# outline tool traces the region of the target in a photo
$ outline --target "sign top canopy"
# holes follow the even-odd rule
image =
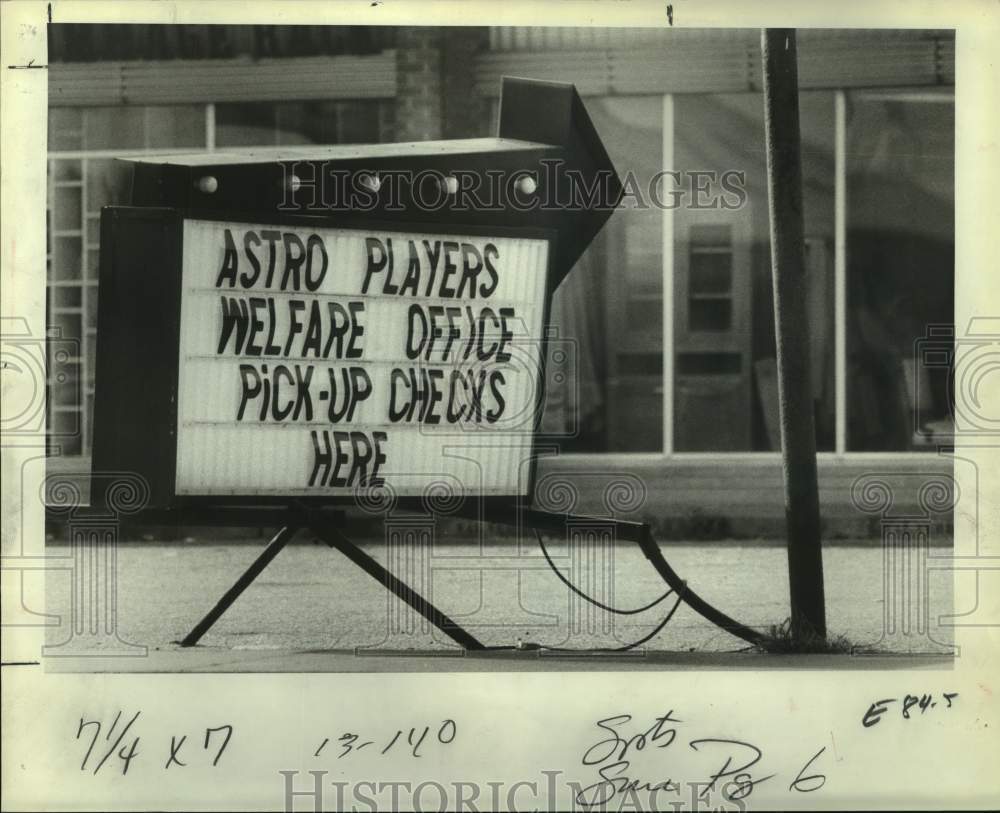
[[[246,153],[206,153],[156,156],[134,161],[132,205],[147,207],[171,207],[210,213],[239,212],[264,220],[275,213],[328,216],[339,224],[405,221],[440,226],[548,228],[556,232],[549,285],[553,290],[566,275],[612,213],[621,196],[622,184],[573,84],[503,78],[497,138],[308,148],[296,147]]]

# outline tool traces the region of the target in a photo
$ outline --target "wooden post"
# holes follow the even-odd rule
[[[777,370],[786,515],[792,633],[799,642],[811,636],[826,637],[826,628],[813,405],[812,401],[805,264],[796,43],[794,29],[764,29],[761,36],[772,267],[777,355]]]

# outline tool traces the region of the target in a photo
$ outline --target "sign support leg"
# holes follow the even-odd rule
[[[447,635],[465,650],[480,651],[489,649],[470,633],[408,585],[394,575],[350,540],[329,520],[306,513],[302,524],[283,527],[253,563],[212,609],[179,644],[186,647],[195,645],[242,593],[269,564],[301,528],[308,527],[324,543],[337,550]],[[685,603],[712,623],[753,645],[764,639],[762,635],[727,616],[699,597],[673,570],[662,555],[647,523],[604,518],[614,524],[617,539],[637,542],[645,555],[663,579]],[[480,519],[501,524],[552,532],[564,532],[567,522],[586,518],[511,505],[498,510],[493,509]]]
[[[244,591],[268,565],[294,536],[300,528],[293,526],[287,526],[280,529],[268,544],[264,550],[232,587],[226,592],[204,618],[180,641],[180,645],[186,647],[194,646]]]
[[[647,523],[606,517],[596,518],[556,513],[515,504],[489,509],[482,518],[475,513],[467,513],[467,517],[492,523],[553,533],[564,533],[568,523],[594,521],[607,522],[614,526],[616,540],[636,542],[644,555],[667,585],[692,609],[720,628],[754,645],[762,644],[765,636],[728,616],[700,597],[670,566],[656,542],[650,527]]]
[[[395,576],[343,535],[339,530],[331,525],[316,524],[312,528],[313,532],[326,544],[336,549],[424,617],[466,650],[481,650],[486,649],[481,642],[410,587]]]

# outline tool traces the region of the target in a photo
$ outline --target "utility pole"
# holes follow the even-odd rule
[[[826,626],[814,420],[811,385],[804,236],[796,42],[795,29],[764,29],[761,35],[772,270],[777,358],[777,372],[784,483],[792,633],[797,641],[826,636]]]

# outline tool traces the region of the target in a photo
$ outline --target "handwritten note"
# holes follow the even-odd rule
[[[86,715],[80,715],[75,738],[85,744],[85,749],[80,766],[81,771],[90,771],[96,776],[105,766],[110,770],[119,769],[122,776],[127,775],[133,760],[137,760],[144,752],[138,749],[142,739],[140,718],[143,712],[137,710],[132,716],[120,710],[109,722],[90,718]],[[167,770],[174,766],[184,769],[188,764],[181,757],[206,761],[216,768],[226,750],[233,735],[234,727],[230,723],[207,727],[196,733],[199,738],[203,735],[203,741],[200,745],[193,743],[185,749],[188,739],[188,733],[171,734],[168,748],[160,749],[161,756],[165,750],[167,754],[162,770]],[[157,746],[151,745],[148,752],[156,752]],[[152,754],[147,752],[147,759],[153,759]]]
[[[580,789],[575,796],[576,804],[588,807],[604,807],[620,796],[671,794],[682,795],[686,785],[695,801],[724,799],[728,801],[746,799],[762,783],[778,779],[782,773],[792,776],[787,786],[789,792],[810,793],[821,789],[827,781],[818,764],[827,748],[823,745],[811,755],[806,755],[796,773],[776,770],[764,773],[769,767],[762,747],[755,743],[722,736],[701,736],[696,726],[686,722],[672,709],[648,724],[634,720],[632,714],[621,714],[597,720],[598,737],[582,754],[581,765],[595,769],[597,780]],[[655,761],[646,761],[648,772],[640,775],[631,769],[634,757],[647,749],[658,752]]]

